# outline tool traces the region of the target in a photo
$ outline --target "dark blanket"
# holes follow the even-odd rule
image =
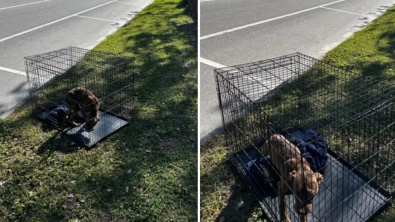
[[[54,124],[60,126],[63,121],[63,118],[66,116],[68,109],[66,105],[57,105],[59,106],[55,106],[48,109],[52,111],[49,111],[44,120],[52,124]],[[84,123],[85,120],[81,113],[79,111],[74,120],[77,123]],[[70,126],[71,124],[67,125]]]
[[[286,136],[286,138],[299,148],[301,152],[303,157],[310,163],[311,169],[315,172],[319,172],[322,174],[324,174],[325,165],[327,161],[328,157],[327,152],[328,154],[328,144],[322,139],[321,135],[313,130],[307,130],[303,135],[303,139],[297,138],[291,135]]]

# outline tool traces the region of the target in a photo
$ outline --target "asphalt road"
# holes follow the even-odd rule
[[[220,131],[222,125],[215,84],[213,69],[233,65],[241,64],[275,57],[296,52],[300,52],[320,59],[325,53],[347,39],[356,31],[361,29],[383,13],[394,4],[395,0],[317,0],[313,1],[305,0],[200,0],[201,35],[200,46],[200,137],[202,145],[211,135]]]
[[[131,19],[146,6],[150,4],[153,0],[122,0],[116,1],[100,0],[0,0],[0,114],[0,118],[6,117],[17,105],[22,103],[29,96],[23,57],[47,52],[70,46],[74,46],[84,48],[91,49]]]

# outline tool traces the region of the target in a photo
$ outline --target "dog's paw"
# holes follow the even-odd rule
[[[77,123],[73,121],[71,122],[70,122],[73,127],[77,127],[81,125],[81,123]]]

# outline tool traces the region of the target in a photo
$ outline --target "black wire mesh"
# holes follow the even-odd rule
[[[320,135],[309,141],[306,146],[322,141],[326,142],[329,148],[325,167],[317,170],[323,174],[324,180],[319,186],[319,192],[314,196],[313,210],[307,215],[308,221],[365,221],[369,218],[391,199],[391,192],[393,188],[395,173],[394,133],[395,129],[395,88],[384,82],[360,75],[299,53],[295,53],[277,58],[219,69],[215,70],[219,103],[221,110],[226,142],[231,160],[235,165],[242,177],[255,195],[271,221],[280,221],[279,196],[280,191],[277,182],[284,181],[287,192],[285,204],[291,221],[299,221],[300,216],[295,211],[298,205],[306,206],[311,200],[310,183],[310,178],[313,174],[306,166],[314,167],[311,163],[306,163],[300,149],[294,153],[281,153],[279,144],[267,142],[272,135],[291,135],[312,130]],[[293,187],[295,179],[281,176],[282,169],[277,169],[285,164],[286,172],[296,171],[300,178],[309,179],[308,183],[304,182],[301,189]],[[258,161],[265,157],[262,146],[265,142],[275,151],[264,164]],[[295,164],[286,162],[293,158],[297,159]],[[297,146],[290,146],[285,150],[292,150]]]
[[[134,75],[132,66],[133,62],[132,58],[115,54],[92,50],[88,50],[75,47],[69,47],[63,49],[38,55],[30,56],[25,58],[26,72],[30,90],[32,110],[33,114],[42,120],[49,123],[59,130],[64,130],[67,134],[72,135],[86,145],[91,146],[106,136],[130,122],[132,119]],[[101,119],[92,132],[85,132],[82,127],[76,127],[65,130],[63,122],[52,115],[54,109],[66,104],[66,96],[69,90],[79,87],[90,90],[98,99],[100,104],[100,115]],[[81,107],[88,104],[80,104]]]

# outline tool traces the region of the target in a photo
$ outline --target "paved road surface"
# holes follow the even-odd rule
[[[317,0],[313,1],[308,0],[201,0],[201,8],[200,73],[200,135],[202,144],[214,133],[219,131],[222,123],[219,110],[213,72],[214,68],[251,62],[275,57],[295,52],[300,52],[318,58],[322,57],[325,53],[349,37],[356,31],[361,29],[384,12],[395,3],[395,0]]]
[[[24,100],[28,95],[28,87],[26,81],[24,62],[23,57],[38,54],[70,46],[74,46],[84,48],[92,48],[102,41],[105,37],[114,32],[128,21],[146,6],[150,4],[153,0],[122,0],[116,1],[100,0],[0,0],[0,114],[0,118],[7,116],[17,104]]]

